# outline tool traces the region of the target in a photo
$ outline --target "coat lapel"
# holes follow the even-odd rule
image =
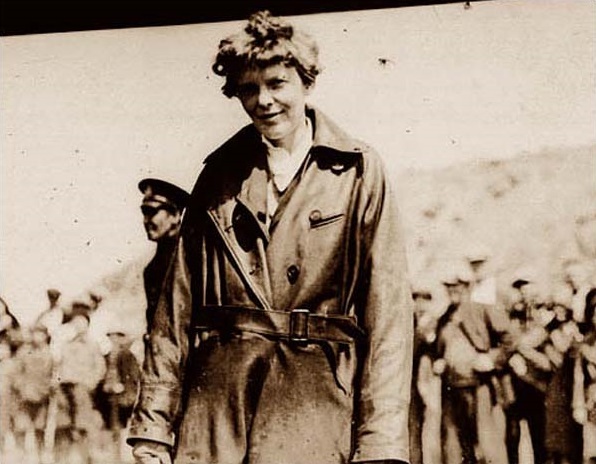
[[[266,226],[267,204],[267,192],[268,172],[266,166],[266,161],[265,154],[262,153],[263,160],[254,165],[248,177],[243,181],[237,200],[244,205],[251,214],[255,222],[258,226],[267,243],[269,240],[269,233]]]
[[[240,276],[244,281],[250,291],[256,298],[263,309],[271,309],[271,287],[265,252],[269,239],[269,233],[266,226],[267,187],[268,175],[266,167],[266,156],[263,147],[247,145],[243,149],[250,158],[250,165],[245,167],[246,176],[239,180],[240,185],[232,186],[227,186],[227,191],[237,191],[236,196],[227,196],[223,197],[209,209],[209,216],[219,232]]]

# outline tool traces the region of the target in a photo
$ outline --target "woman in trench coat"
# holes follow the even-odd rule
[[[222,41],[213,69],[225,78],[224,95],[237,97],[252,121],[207,158],[187,207],[176,252],[166,278],[147,346],[141,393],[137,403],[129,437],[138,463],[167,464],[327,464],[408,461],[408,416],[413,324],[402,234],[392,193],[377,154],[371,148],[347,135],[318,110],[305,104],[319,70],[317,46],[312,39],[268,12],[253,14],[244,30]]]

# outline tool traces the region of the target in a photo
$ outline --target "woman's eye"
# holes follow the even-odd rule
[[[269,83],[269,88],[273,90],[277,90],[281,88],[282,88],[285,83],[285,81],[281,80],[276,80]]]

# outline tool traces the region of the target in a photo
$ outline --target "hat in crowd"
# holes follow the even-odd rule
[[[470,245],[465,255],[466,258],[469,263],[478,263],[486,261],[490,258],[491,254],[490,250],[487,245],[475,243],[477,244]]]
[[[441,274],[440,280],[443,285],[448,286],[454,286],[460,284],[470,284],[473,280],[472,271],[462,265],[452,265],[445,268]]]
[[[412,289],[412,298],[415,299],[420,299],[431,300],[432,298],[432,293],[430,290],[423,288],[416,288]]]
[[[528,284],[536,282],[536,273],[533,269],[529,268],[521,268],[514,272],[512,277],[511,284],[512,287],[518,289]]]
[[[48,298],[52,300],[56,300],[61,296],[61,292],[58,290],[54,288],[51,288],[47,290],[47,294]]]
[[[138,185],[139,190],[144,194],[142,207],[146,207],[159,209],[163,207],[180,211],[184,209],[188,201],[189,195],[185,190],[171,183],[159,179],[151,178],[147,178],[140,181]]]
[[[429,279],[421,276],[417,276],[412,278],[411,289],[411,294],[414,299],[418,298],[425,299],[432,299],[433,288]]]
[[[529,278],[520,277],[518,278],[516,278],[512,283],[512,287],[518,289],[528,284],[532,283],[532,280],[527,279]]]
[[[103,296],[97,292],[93,291],[90,291],[89,294],[89,298],[91,301],[93,305],[98,306],[103,300]]]
[[[107,336],[114,335],[122,336],[126,336],[130,335],[130,327],[126,320],[116,316],[111,318],[108,322],[105,332]]]
[[[85,317],[90,322],[92,308],[87,302],[80,300],[75,300],[71,305],[71,310],[65,314],[64,319],[64,323],[67,323],[73,320],[76,316],[81,316]]]

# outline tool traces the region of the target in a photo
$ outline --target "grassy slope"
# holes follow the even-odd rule
[[[503,274],[513,272],[516,268],[530,264],[538,268],[546,275],[559,273],[564,260],[575,258],[588,259],[588,254],[577,246],[578,219],[596,216],[596,146],[571,149],[546,151],[535,155],[526,155],[503,161],[483,161],[450,167],[442,170],[426,172],[410,172],[399,176],[397,184],[407,236],[407,243],[412,271],[416,274],[431,272],[444,262],[462,258],[470,247],[477,243],[484,243],[493,251],[493,271]],[[587,223],[581,226],[583,235],[596,239],[594,227]]]

